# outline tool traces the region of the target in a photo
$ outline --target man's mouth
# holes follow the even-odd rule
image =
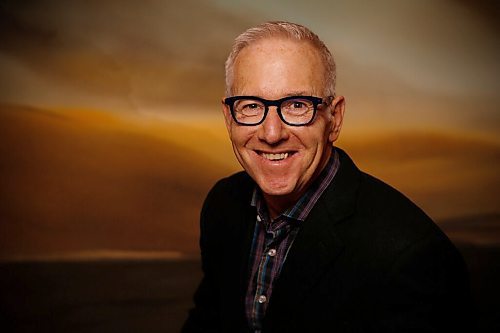
[[[293,154],[292,152],[280,153],[268,153],[260,152],[260,154],[259,155],[264,158],[271,161],[279,161],[284,160]]]

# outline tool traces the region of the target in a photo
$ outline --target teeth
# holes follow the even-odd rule
[[[286,159],[288,157],[289,153],[272,154],[262,153],[262,156],[267,159],[273,161]]]

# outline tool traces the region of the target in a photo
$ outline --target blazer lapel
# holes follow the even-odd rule
[[[243,296],[247,294],[246,293],[248,286],[248,277],[249,263],[251,247],[256,220],[256,215],[257,215],[255,207],[247,206],[242,213],[244,216],[244,223],[242,227],[243,231],[243,237],[240,237],[241,241],[240,247],[241,261],[240,271],[241,293]]]

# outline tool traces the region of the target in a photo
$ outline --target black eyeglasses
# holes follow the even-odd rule
[[[234,96],[224,99],[224,103],[230,107],[232,116],[236,123],[247,126],[253,126],[261,124],[265,120],[270,106],[276,106],[279,117],[286,124],[292,126],[304,126],[309,124],[313,121],[319,105],[330,103],[334,96],[327,97],[325,101],[321,97],[307,96],[292,96],[283,98],[276,100],[267,100],[259,97],[251,96]]]

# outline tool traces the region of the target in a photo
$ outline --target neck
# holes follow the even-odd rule
[[[269,214],[272,220],[276,219],[279,216],[288,208],[294,205],[300,197],[300,196],[296,198],[291,196],[274,196],[263,193],[264,200],[267,206]]]

